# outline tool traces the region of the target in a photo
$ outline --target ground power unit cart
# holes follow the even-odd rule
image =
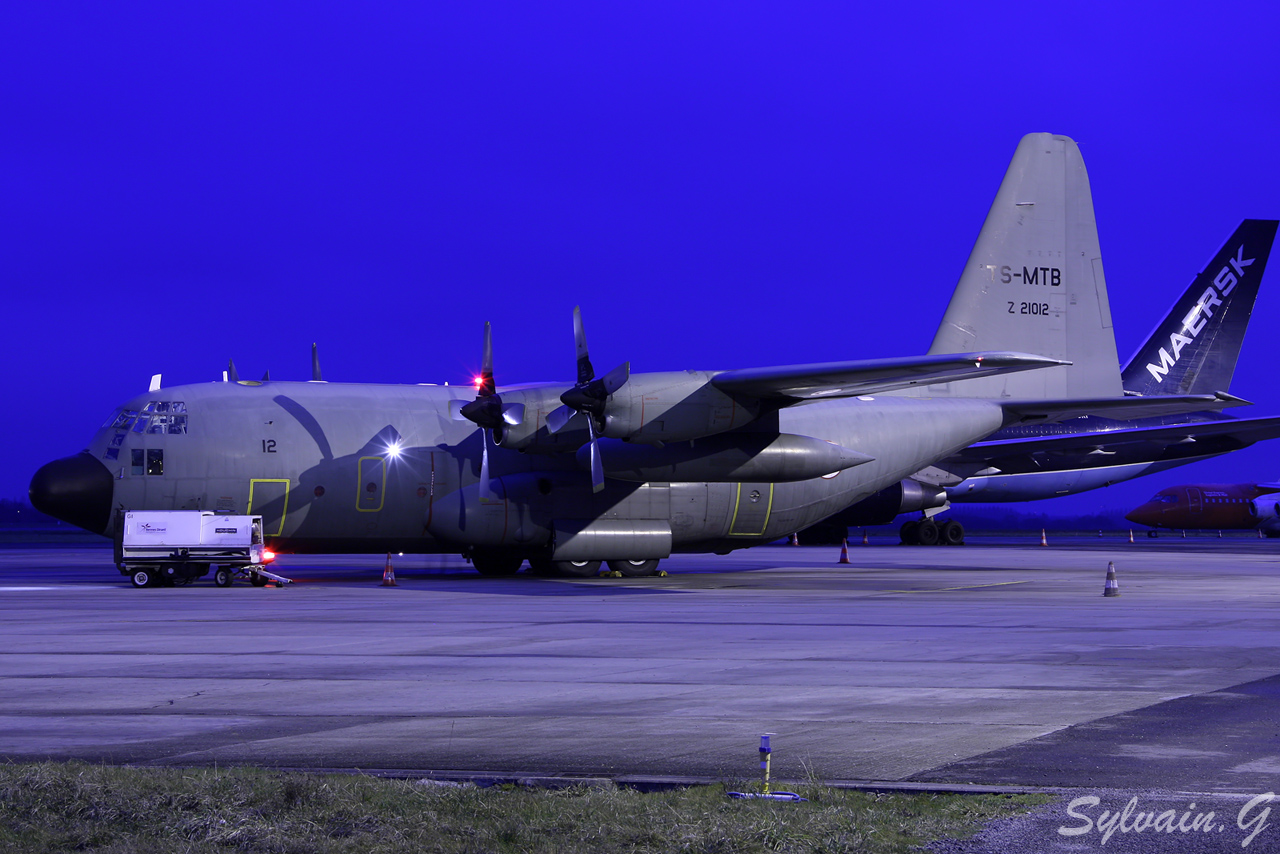
[[[285,584],[290,580],[266,571],[265,565],[273,556],[264,548],[261,516],[242,516],[220,515],[207,511],[133,511],[124,513],[116,527],[115,560],[120,573],[129,577],[134,587],[187,584],[213,571],[215,585],[228,588],[236,577],[246,577],[258,587],[272,580]]]

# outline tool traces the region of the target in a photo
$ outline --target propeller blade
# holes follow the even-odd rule
[[[318,382],[323,381],[322,378],[318,354],[317,344],[313,342],[312,349],[312,381]]]
[[[523,421],[525,409],[524,404],[515,403],[517,404],[502,404],[502,420],[507,424],[511,426],[517,426]]]
[[[577,417],[582,414],[566,405],[562,405],[548,414],[547,419],[548,431],[553,434],[557,433],[566,427]]]
[[[487,397],[495,394],[496,386],[494,378],[491,327],[490,321],[485,322],[481,375],[477,387],[477,397]]]
[[[594,380],[594,370],[589,359],[588,350],[584,327],[579,306],[574,308],[574,331],[577,366],[577,384],[582,385]]]
[[[262,380],[264,382],[270,381],[270,374],[269,370],[265,371]]]
[[[624,385],[629,378],[629,371],[630,363],[628,362],[619,366],[604,376],[600,381],[606,394],[611,395]]]
[[[594,424],[594,419],[588,418],[588,427],[590,435],[589,449],[592,486],[593,493],[600,493],[604,488],[604,478],[600,453],[598,445],[598,439]]]
[[[491,488],[489,469],[489,447],[490,435],[488,430],[482,428],[482,455],[479,488],[479,497],[481,502],[492,502],[494,498]]]
[[[238,382],[239,378],[237,370],[234,364],[234,359],[229,359],[228,375],[228,379],[233,382]]]

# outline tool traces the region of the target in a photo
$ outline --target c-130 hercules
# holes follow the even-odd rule
[[[536,572],[582,576],[598,574],[602,560],[621,575],[648,575],[671,553],[729,551],[770,541],[818,522],[1008,425],[1055,421],[1098,411],[1122,418],[1219,409],[1227,402],[1213,394],[1137,398],[1088,396],[1070,361],[1022,353],[985,351],[772,368],[632,374],[625,364],[598,378],[590,361],[581,316],[574,310],[577,382],[496,386],[488,324],[484,335],[484,367],[473,394],[464,387],[326,383],[314,358],[312,382],[228,381],[158,388],[125,403],[78,454],[48,463],[31,480],[30,499],[40,511],[110,537],[125,510],[187,510],[261,514],[269,547],[278,552],[353,553],[462,553],[485,575],[511,575],[527,560]],[[1103,285],[1090,207],[1085,223],[1071,198],[1052,192],[1016,201],[1023,232],[1011,237],[1006,263],[1023,267],[1029,251],[1038,266],[1051,268],[1050,284],[1018,282],[1008,296],[1052,288],[1051,314],[1025,315],[1025,322],[1066,323],[1074,312],[1096,312]],[[1065,137],[1032,133],[1021,142],[1055,174],[1088,183],[1075,143]],[[966,396],[964,382],[1034,369],[1045,378],[1027,398]]]

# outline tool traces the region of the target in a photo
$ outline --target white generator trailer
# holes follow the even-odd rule
[[[213,571],[215,584],[220,587],[229,587],[236,576],[246,577],[258,587],[270,580],[288,584],[287,579],[266,571],[265,566],[271,555],[264,548],[261,516],[218,515],[210,511],[132,511],[124,513],[116,535],[116,563],[120,572],[129,577],[134,587],[186,584]]]

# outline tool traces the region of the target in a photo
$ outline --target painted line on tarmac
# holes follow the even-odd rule
[[[116,589],[114,587],[103,585],[91,585],[87,586],[65,586],[61,587],[41,586],[0,586],[0,592],[18,592],[41,591],[95,590]]]
[[[969,590],[987,588],[999,586],[1007,586],[1031,583],[1028,581],[1010,581],[975,585],[940,588],[933,588],[909,590],[895,590],[879,591],[883,593],[921,593],[954,591]]]

